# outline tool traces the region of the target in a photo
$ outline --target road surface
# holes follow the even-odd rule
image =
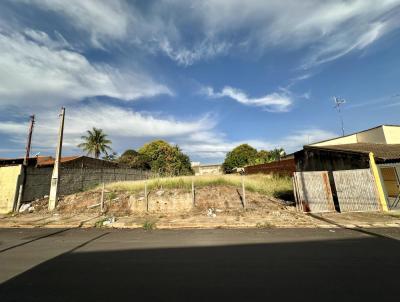
[[[161,230],[157,231],[97,229],[0,229],[0,301],[209,301],[304,301],[372,301],[398,301],[400,290],[400,228],[351,230],[345,229],[282,229],[210,230]]]

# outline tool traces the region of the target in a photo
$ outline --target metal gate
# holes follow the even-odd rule
[[[298,209],[307,212],[328,212],[335,211],[332,194],[331,188],[327,171],[319,171],[317,172],[295,172],[293,179],[295,191],[296,205]]]
[[[369,169],[360,169],[356,170],[333,171],[333,173],[336,189],[339,204],[341,212],[360,211],[376,211],[380,210],[379,201],[374,177]]]

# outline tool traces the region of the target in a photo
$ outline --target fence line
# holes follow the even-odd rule
[[[325,171],[320,171],[316,172],[294,172],[294,193],[296,200],[297,208],[303,211],[308,212],[328,212],[335,211],[332,193],[329,181],[328,173]]]
[[[375,186],[375,181],[370,169],[359,169],[355,170],[334,171],[333,174],[340,208],[341,212],[358,211],[376,211],[380,210],[377,192]]]

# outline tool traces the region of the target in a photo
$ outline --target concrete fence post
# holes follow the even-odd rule
[[[105,185],[104,181],[102,185],[101,198],[101,213],[104,213],[104,195],[105,189]]]
[[[147,181],[145,181],[144,184],[145,187],[144,188],[145,199],[146,205],[146,210],[148,213],[149,209],[148,194],[147,191]]]
[[[191,190],[192,192],[192,199],[193,207],[195,207],[195,190],[194,183],[194,179],[192,178]]]
[[[246,208],[246,197],[245,186],[244,175],[241,176],[242,188],[242,195],[243,207]]]

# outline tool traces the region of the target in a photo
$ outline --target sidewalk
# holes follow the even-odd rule
[[[29,214],[7,215],[0,216],[0,228],[33,228],[37,227],[50,228],[75,228],[89,226],[89,227],[94,226],[95,222],[102,216],[100,215],[89,215],[85,214],[79,215],[61,215],[57,213],[48,213],[44,214]]]
[[[215,216],[208,216],[204,214],[191,215],[189,214],[177,216],[152,215],[115,217],[115,222],[109,221],[110,216],[95,214],[61,215],[57,213],[36,213],[0,216],[0,228],[32,228],[36,227],[49,228],[107,227],[118,228],[136,228],[179,229],[188,228],[201,229],[224,228],[336,228],[340,227],[353,228],[400,227],[400,213],[396,212],[385,214],[377,213],[335,213],[313,214],[291,213],[290,219],[281,213],[258,214],[254,213],[239,215],[216,214]]]

